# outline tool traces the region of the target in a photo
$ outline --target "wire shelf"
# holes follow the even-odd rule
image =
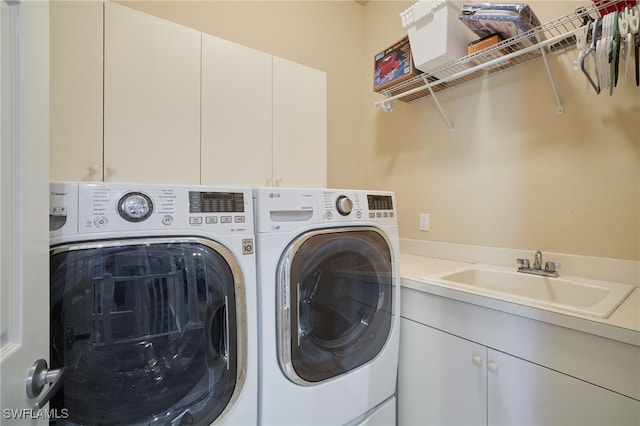
[[[614,7],[619,3],[624,4],[625,0],[603,1],[586,7],[581,7],[572,13],[539,26],[521,34],[500,42],[495,45],[436,68],[390,87],[380,92],[386,98],[376,102],[374,106],[380,106],[386,111],[391,111],[392,100],[411,101],[472,82],[497,72],[501,72],[543,58],[547,53],[553,54],[575,47],[575,33],[588,20],[598,15],[602,11]]]

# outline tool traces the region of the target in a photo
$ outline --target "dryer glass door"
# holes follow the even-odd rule
[[[350,228],[345,230],[324,230],[305,234],[292,244],[280,265],[280,312],[284,313],[280,320],[280,362],[290,379],[301,384],[317,383],[343,374],[369,362],[381,351],[389,336],[393,312],[393,263],[390,245],[382,234],[374,228]]]
[[[187,238],[179,240],[135,240],[92,243],[56,247],[51,250],[51,368],[66,367],[63,386],[51,403],[51,407],[68,410],[70,424],[116,425],[149,424],[209,424],[219,416],[232,401],[242,386],[244,303],[242,275],[230,252],[210,240]]]

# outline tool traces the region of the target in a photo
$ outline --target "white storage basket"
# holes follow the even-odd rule
[[[434,69],[467,55],[467,49],[468,43],[478,38],[474,33],[461,22],[458,17],[463,5],[457,1],[438,0],[432,1],[420,0],[400,14],[402,25],[407,30],[414,61],[415,67],[420,70],[428,73]]]

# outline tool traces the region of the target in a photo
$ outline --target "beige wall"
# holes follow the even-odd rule
[[[414,2],[372,1],[363,6],[351,1],[220,2],[216,1],[135,1],[129,6],[328,72],[328,177],[330,186],[389,189],[397,192],[401,237],[497,247],[517,248],[640,260],[640,89],[622,85],[612,96],[591,94],[581,73],[573,68],[576,50],[551,58],[551,64],[565,108],[565,115],[557,116],[553,94],[542,62],[536,62],[442,94],[439,98],[456,130],[452,138],[430,97],[410,103],[395,102],[393,113],[384,113],[372,104],[381,97],[371,91],[373,54],[405,35],[397,15]],[[529,1],[542,23],[550,21],[589,1]],[[431,214],[431,232],[418,232],[418,216],[421,211]]]
[[[442,94],[439,99],[455,127],[455,136],[451,137],[431,98],[408,103],[396,102],[394,112],[373,111],[367,120],[365,138],[369,143],[364,148],[374,163],[368,174],[368,186],[391,188],[397,192],[402,237],[488,246],[516,248],[640,260],[640,89],[624,84],[612,95],[597,95],[588,90],[584,76],[572,66],[577,52],[573,50],[563,55],[552,57],[550,62],[566,112],[558,117],[552,90],[542,60]],[[371,56],[383,45],[404,35],[396,16],[413,2],[373,2],[366,6],[366,48]],[[548,22],[589,2],[561,1],[529,1],[541,22]],[[431,231],[427,233],[418,231],[419,212],[430,213]],[[369,104],[380,98],[370,93]],[[335,180],[337,171],[330,169],[330,174]]]

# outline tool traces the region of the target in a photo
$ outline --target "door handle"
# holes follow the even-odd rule
[[[26,392],[28,397],[32,399],[38,397],[42,392],[46,384],[50,385],[36,404],[34,408],[38,410],[45,406],[63,384],[63,377],[66,371],[66,367],[58,369],[49,369],[46,360],[42,359],[38,359],[29,369],[26,384]]]

